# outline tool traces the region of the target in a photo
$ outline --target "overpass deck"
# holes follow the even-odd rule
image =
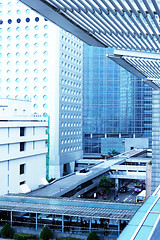
[[[121,154],[116,157],[109,159],[111,160],[106,160],[102,159],[102,161],[97,164],[93,166],[88,167],[88,171],[85,173],[76,172],[59,179],[50,184],[46,186],[30,192],[25,194],[27,195],[25,196],[37,196],[44,197],[46,196],[51,197],[57,197],[61,196],[70,191],[74,189],[80,185],[88,181],[100,176],[108,171],[115,165],[119,165],[123,163],[131,157],[138,156],[143,153],[147,151],[143,149],[134,149],[134,150]]]

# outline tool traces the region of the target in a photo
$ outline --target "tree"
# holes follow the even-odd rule
[[[52,234],[50,229],[46,226],[44,226],[40,234],[40,238],[42,238],[44,240],[48,240],[52,238]]]
[[[1,230],[1,237],[4,238],[12,238],[13,236],[13,231],[10,225],[11,224],[5,223],[2,229]]]
[[[111,157],[113,157],[119,154],[121,154],[115,150],[110,151],[112,152],[108,152],[108,155]]]
[[[112,185],[112,181],[108,178],[105,176],[103,176],[100,178],[99,187],[101,187],[103,194],[105,192],[109,192],[110,189]]]
[[[87,239],[88,240],[99,240],[99,239],[95,231],[93,231],[89,233]]]

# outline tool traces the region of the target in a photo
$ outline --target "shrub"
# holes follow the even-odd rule
[[[88,240],[99,240],[99,239],[95,231],[93,231],[89,233],[87,239]]]
[[[13,237],[14,239],[21,240],[34,239],[36,238],[36,235],[32,234],[22,233],[15,233]]]
[[[2,229],[1,230],[1,237],[4,238],[12,238],[13,236],[13,231],[10,225],[11,224],[5,223]]]
[[[40,234],[40,238],[42,238],[44,240],[48,240],[52,238],[52,234],[50,229],[46,226],[44,226]]]

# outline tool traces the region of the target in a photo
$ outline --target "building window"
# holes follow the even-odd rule
[[[25,144],[26,143],[22,142],[20,144],[20,151],[24,151],[25,149]]]
[[[20,167],[20,175],[25,173],[25,164],[21,164]]]
[[[18,184],[22,185],[25,184],[26,181],[22,181]]]
[[[25,136],[25,128],[24,127],[20,127],[20,136]]]

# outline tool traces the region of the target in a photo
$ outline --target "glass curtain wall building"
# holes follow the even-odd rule
[[[33,114],[50,115],[50,121],[49,140],[50,146],[49,153],[50,177],[56,178],[61,176],[74,170],[74,162],[82,157],[82,93],[83,45],[81,41],[72,35],[62,30],[17,0],[8,1],[2,0],[0,3],[0,98],[24,99],[32,102],[33,110]]]
[[[152,121],[151,123],[152,103],[151,95],[152,93],[151,88],[145,85],[140,78],[134,76],[119,66],[108,58],[107,59],[107,54],[111,54],[113,50],[108,49],[93,47],[84,44],[83,67],[83,80],[84,84],[83,101],[83,147],[84,153],[101,153],[101,138],[113,137],[129,138],[136,137],[134,138],[148,137],[151,145],[151,129]]]

